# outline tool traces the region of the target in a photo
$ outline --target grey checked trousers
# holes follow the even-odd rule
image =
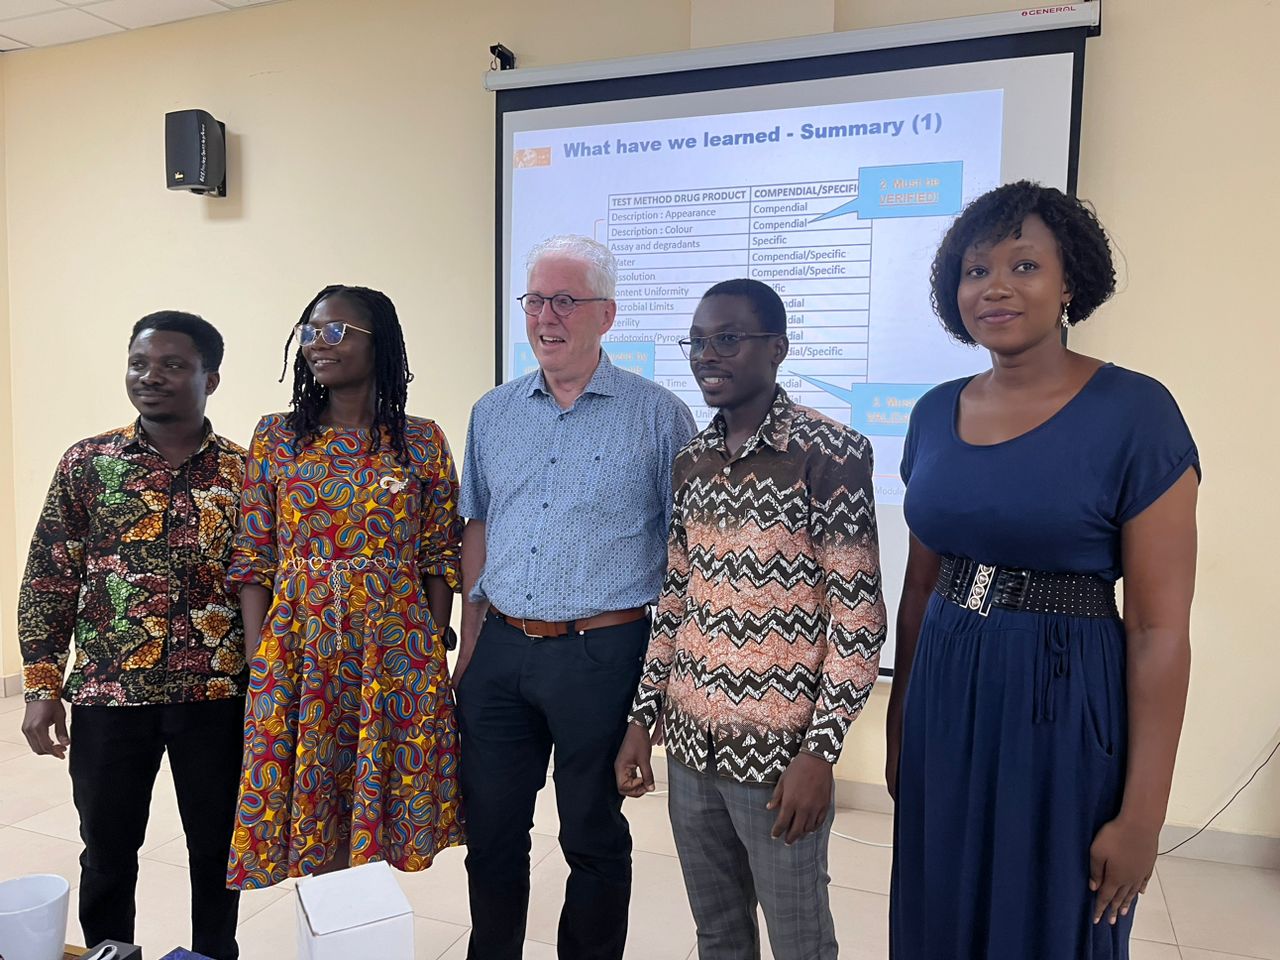
[[[698,960],[759,960],[761,953],[756,909],[759,904],[765,918],[772,951],[776,960],[836,960],[838,951],[828,894],[828,846],[834,814],[834,803],[823,826],[790,846],[769,836],[777,813],[766,809],[774,784],[746,784],[699,773],[668,758],[669,813],[691,909],[697,925]]]

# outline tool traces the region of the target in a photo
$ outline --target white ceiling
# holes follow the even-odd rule
[[[228,11],[236,8],[273,2],[277,0],[0,0],[0,51],[63,44],[119,32]]]

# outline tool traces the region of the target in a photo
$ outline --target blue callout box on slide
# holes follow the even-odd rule
[[[963,163],[959,161],[860,167],[858,174],[858,197],[814,218],[812,223],[854,213],[861,219],[943,216],[955,215],[963,208]]]

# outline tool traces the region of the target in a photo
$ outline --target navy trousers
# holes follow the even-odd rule
[[[626,727],[626,716],[637,687],[649,633],[648,619],[556,638],[531,638],[492,614],[487,617],[472,660],[457,689],[462,740],[460,779],[467,819],[469,892],[472,924],[468,960],[520,960],[527,919],[530,884],[530,838],[536,794],[545,784],[549,760],[554,750],[554,783],[560,823],[559,843],[570,869],[557,936],[560,960],[620,960],[625,942],[631,889],[631,841],[612,767]]]

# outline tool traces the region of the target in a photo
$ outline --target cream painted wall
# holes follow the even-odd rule
[[[21,662],[17,652],[15,607],[18,576],[16,542],[15,538],[14,429],[11,400],[11,368],[8,271],[7,183],[4,146],[5,94],[4,75],[0,70],[0,695],[4,695],[3,678],[19,671]]]
[[[230,346],[223,387],[209,408],[220,429],[243,440],[260,412],[287,404],[287,388],[274,383],[288,326],[317,287],[336,280],[386,288],[406,319],[417,380],[410,408],[436,417],[460,451],[470,404],[492,381],[493,102],[480,83],[489,43],[501,39],[531,65],[686,49],[695,0],[582,5],[564,0],[472,4],[394,0],[293,0],[280,4],[57,48],[0,56],[4,88],[16,501],[11,509],[18,541],[0,542],[0,574],[8,591],[51,470],[66,444],[131,415],[119,382],[125,335],[134,317],[165,305],[200,311],[222,328]],[[1173,388],[1201,445],[1207,474],[1201,495],[1201,573],[1194,619],[1195,664],[1186,731],[1170,811],[1171,822],[1198,825],[1225,800],[1275,739],[1280,646],[1267,606],[1270,543],[1280,516],[1268,479],[1280,472],[1270,365],[1280,350],[1280,333],[1270,318],[1269,228],[1280,212],[1269,178],[1279,138],[1265,117],[1280,71],[1268,45],[1280,32],[1280,9],[1261,0],[1167,0],[1157,8],[1140,0],[1107,0],[1104,36],[1089,43],[1079,192],[1095,202],[1127,262],[1121,296],[1072,340],[1079,348],[1155,375]],[[209,109],[232,129],[231,200],[215,201],[165,193],[162,184],[162,113],[191,105]],[[834,9],[837,29],[1006,10],[1017,4],[987,0],[842,1]],[[848,780],[880,782],[884,693],[881,689],[852,731],[838,773]],[[1280,769],[1262,774],[1217,827],[1280,837]]]
[[[783,5],[772,0],[692,0],[690,47],[715,46],[818,34],[830,34],[834,28],[835,0],[791,0]]]

